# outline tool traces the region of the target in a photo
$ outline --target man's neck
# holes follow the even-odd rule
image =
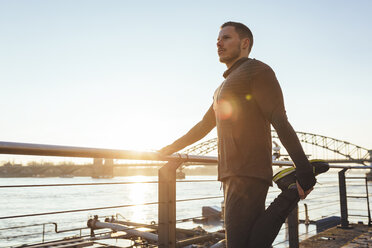
[[[237,58],[231,62],[229,62],[225,63],[227,67],[227,69],[230,69],[235,63],[236,62],[242,58],[247,57],[249,56],[241,56]]]

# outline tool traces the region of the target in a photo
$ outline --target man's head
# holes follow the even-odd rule
[[[226,64],[228,68],[237,60],[243,57],[248,57],[252,47],[253,43],[253,37],[252,33],[248,27],[241,23],[235,22],[225,22],[221,27],[219,35],[217,40],[218,54],[221,62]]]

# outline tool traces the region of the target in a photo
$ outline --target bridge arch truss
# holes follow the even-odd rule
[[[308,145],[312,146],[313,150],[317,148],[323,149],[327,154],[332,153],[334,160],[344,160],[352,162],[353,161],[361,163],[364,161],[370,160],[370,151],[367,149],[357,145],[348,142],[333,138],[321,135],[311,133],[301,132],[296,132],[298,137],[300,141],[304,147],[306,153],[310,155],[316,156],[319,158],[328,159],[316,154],[309,154],[309,149],[306,149]],[[200,155],[205,155],[217,150],[217,137],[209,140],[199,143],[182,151],[182,153]],[[272,130],[273,141],[279,140],[278,136],[275,130]]]

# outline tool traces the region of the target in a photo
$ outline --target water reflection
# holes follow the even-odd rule
[[[152,201],[154,198],[152,194],[154,190],[153,191],[154,184],[145,183],[141,183],[140,182],[144,182],[148,180],[148,177],[142,176],[135,176],[130,178],[130,182],[131,181],[140,183],[132,184],[128,189],[130,191],[126,193],[128,193],[129,202],[136,204],[146,203]],[[131,211],[129,219],[134,222],[144,223],[147,222],[148,218],[146,212],[148,213],[149,206],[144,206],[140,205],[138,206],[133,207],[129,210]]]

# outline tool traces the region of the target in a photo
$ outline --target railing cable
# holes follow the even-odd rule
[[[152,202],[148,203],[132,204],[124,205],[110,206],[106,207],[92,208],[85,209],[69,210],[62,211],[48,212],[41,213],[29,214],[10,216],[4,216],[0,217],[0,220],[5,219],[17,218],[30,217],[48,215],[61,214],[78,212],[91,211],[101,210],[108,209],[121,208],[138,206],[153,205],[158,204],[158,202]],[[223,198],[223,196],[213,196],[209,197],[193,198],[188,199],[184,199],[176,200],[176,202],[194,201],[212,199]]]
[[[158,204],[158,202],[152,202],[148,203],[132,204],[125,205],[121,205],[105,207],[93,208],[86,209],[70,210],[62,211],[48,212],[32,214],[28,214],[11,216],[6,216],[0,217],[0,220],[3,219],[19,218],[28,217],[40,216],[47,215],[61,214],[78,212],[91,211],[108,209],[121,208],[138,206],[153,205]]]
[[[88,186],[107,185],[112,185],[131,184],[142,184],[146,183],[147,184],[158,183],[158,181],[141,181],[137,182],[121,182],[101,183],[86,183],[66,184],[50,184],[30,185],[0,185],[0,188],[11,188],[30,187],[49,187],[68,186]],[[193,182],[217,182],[217,180],[178,180],[175,182],[181,182],[183,183],[188,182],[186,183]]]
[[[204,200],[211,199],[223,198],[223,196],[212,196],[210,197],[206,197],[196,198],[192,198],[186,199],[176,200],[176,202],[179,202],[192,201]]]

